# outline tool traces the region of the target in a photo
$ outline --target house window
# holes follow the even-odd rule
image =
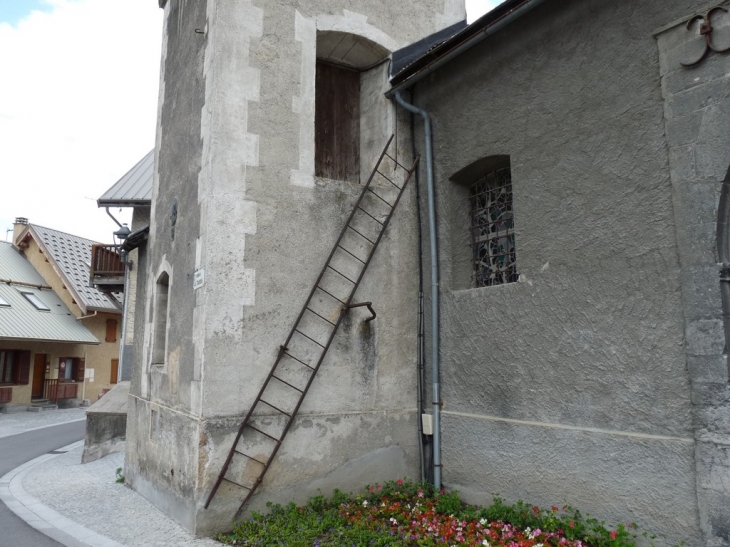
[[[471,238],[474,286],[479,288],[519,281],[516,263],[512,186],[510,167],[493,170],[472,184],[470,188],[471,224]]]
[[[44,311],[50,311],[50,309],[38,296],[33,293],[29,292],[23,292],[21,293],[37,310]]]
[[[152,357],[152,365],[164,365],[166,360],[167,323],[169,308],[169,275],[164,271],[158,279],[156,284],[156,288],[154,312],[154,333]]]
[[[59,358],[59,373],[58,377],[60,380],[73,381],[84,381],[84,371],[85,367],[84,360],[79,358]]]
[[[360,73],[355,70],[319,61],[316,65],[315,92],[315,175],[319,177],[359,183],[360,171]]]
[[[0,296],[0,307],[10,307],[10,304],[4,297]]]
[[[0,383],[5,384],[15,383],[14,365],[15,365],[15,351],[0,351]]]
[[[30,351],[8,350],[0,350],[0,384],[8,384],[25,385],[29,383],[30,375]]]

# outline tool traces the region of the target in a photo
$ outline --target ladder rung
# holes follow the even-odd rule
[[[295,329],[295,333],[296,332],[312,341],[314,343],[318,345],[323,348],[326,347],[309,336],[302,332],[297,329]]]
[[[392,208],[393,206],[383,198],[369,188],[368,187],[368,191],[374,195],[389,206],[390,207]]]
[[[375,242],[365,236],[353,227],[352,226],[348,224],[348,228],[349,228],[371,243],[371,244],[375,245]]]
[[[363,264],[365,264],[365,261],[364,261],[357,256],[340,245],[338,245],[339,248],[349,254],[354,258]]]
[[[320,286],[318,284],[317,287],[319,289],[323,292],[327,294],[344,305],[346,302],[341,300]]]
[[[230,483],[242,488],[249,490],[253,489],[251,488],[253,487],[246,486],[226,478],[227,477],[222,477],[222,481],[223,480]]]
[[[285,351],[284,350],[284,354],[288,356],[301,364],[311,369],[311,370],[315,370],[314,367],[313,367],[306,363],[295,357],[289,353]]]
[[[347,276],[343,274],[333,267],[328,264],[327,267],[328,268],[335,272],[339,275],[347,280],[353,284],[356,284],[356,282]]]
[[[305,309],[316,315],[328,323],[334,326],[335,326],[335,323],[332,322],[327,319],[315,311],[308,307]]]
[[[304,393],[304,391],[300,389],[288,382],[282,379],[277,376],[272,374],[272,378],[276,379],[278,381],[287,385],[293,389],[301,393]]]
[[[259,402],[261,402],[272,408],[277,411],[287,416],[291,417],[291,414],[284,411],[265,400],[263,399],[259,399]]]
[[[383,223],[379,221],[379,220],[362,208],[363,207],[358,206],[357,208],[359,209],[371,218],[377,222],[381,225],[383,225]]]
[[[247,427],[256,431],[275,441],[277,444],[281,444],[281,440],[249,424],[247,424]]]
[[[379,174],[399,190],[402,188],[396,184],[388,177],[384,174],[378,170],[377,173]]]
[[[234,452],[243,456],[249,459],[257,462],[261,464],[262,465],[266,465],[266,462],[262,462],[262,461],[238,450],[234,450]]]

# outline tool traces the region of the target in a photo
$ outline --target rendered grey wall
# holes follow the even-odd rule
[[[681,0],[650,2],[584,0],[546,3],[441,69],[415,88],[416,104],[433,114],[442,301],[441,334],[444,484],[461,491],[469,501],[485,503],[495,494],[547,506],[570,503],[612,524],[633,522],[673,543],[703,544],[696,490],[694,425],[686,358],[682,286],[657,46],[653,30],[702,7],[701,3]],[[510,155],[513,182],[518,284],[462,290],[458,241],[468,242],[468,222],[453,221],[470,210],[450,177],[477,160],[492,155]]]
[[[201,164],[202,144],[200,129],[201,112],[204,102],[203,55],[206,41],[203,35],[195,33],[195,29],[205,27],[207,2],[174,0],[167,3],[163,44],[155,176],[148,243],[139,251],[137,295],[134,328],[135,358],[128,413],[125,476],[129,484],[169,512],[175,512],[188,523],[192,522],[191,509],[197,469],[195,445],[198,434],[198,423],[189,419],[189,398],[193,367],[193,348],[191,339],[193,302],[192,281],[195,258],[195,242],[199,229],[199,209],[197,205],[197,179]],[[169,308],[167,358],[164,366],[150,367],[150,345],[153,335],[155,281],[163,268],[170,276],[170,299],[176,303]],[[173,200],[178,201],[174,240],[171,231],[171,212]],[[153,409],[158,415],[160,433],[154,438],[151,417]]]

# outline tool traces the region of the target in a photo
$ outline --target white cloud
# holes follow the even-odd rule
[[[34,11],[16,26],[0,23],[0,72],[4,76],[0,90],[0,229],[10,228],[14,217],[25,216],[32,222],[97,240],[109,241],[116,226],[94,201],[154,146],[162,27],[162,11],[153,0],[51,0],[52,12]]]

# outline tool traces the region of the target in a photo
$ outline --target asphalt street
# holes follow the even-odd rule
[[[6,437],[0,439],[0,477],[23,463],[84,438],[85,426],[85,420],[54,426]],[[0,547],[58,547],[62,545],[28,525],[0,502]]]

